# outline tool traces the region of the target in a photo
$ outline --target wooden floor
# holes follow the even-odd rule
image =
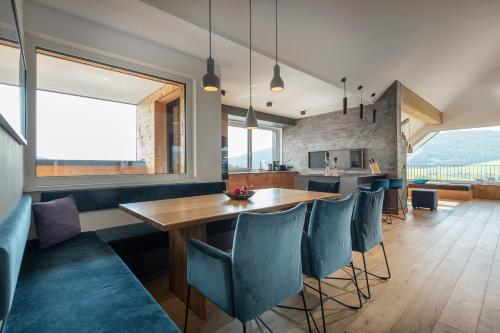
[[[387,281],[370,280],[372,299],[364,301],[362,310],[348,310],[330,300],[325,305],[327,327],[329,332],[500,332],[500,248],[499,244],[500,226],[500,201],[473,200],[466,202],[441,201],[437,211],[417,210],[408,212],[408,221],[404,223],[397,220],[391,225],[383,224],[385,245],[393,278]],[[142,281],[178,326],[183,327],[184,305],[168,292],[168,273],[144,277]],[[209,303],[207,320],[203,321],[190,313],[189,332],[241,332],[241,324]],[[307,332],[307,324],[303,312],[281,309],[275,309],[264,314],[262,318],[276,332]],[[344,281],[330,280],[324,288],[331,294],[346,302],[354,303],[358,300],[353,293],[354,287]],[[380,274],[386,273],[381,250],[377,248],[367,255],[368,269]],[[317,294],[310,289],[306,289],[308,304],[317,302]],[[251,321],[248,332],[267,332],[260,326]],[[287,304],[301,305],[300,297],[293,297]],[[321,328],[320,309],[313,314]],[[360,256],[354,256],[355,266],[360,266]],[[365,280],[359,275],[359,285],[364,286]],[[347,276],[346,272],[338,272],[334,276]]]

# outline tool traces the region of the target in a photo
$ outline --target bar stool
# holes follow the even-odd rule
[[[387,198],[387,193],[389,189],[389,179],[374,179],[370,185],[366,185],[360,186],[357,188],[361,191],[365,191],[374,192],[380,189],[381,187],[384,191],[383,204],[383,212],[386,216],[383,220],[383,222],[385,222],[389,224],[392,224],[391,214],[389,214]]]
[[[399,190],[403,188],[403,179],[401,178],[390,178],[389,181],[389,187],[388,191],[391,192],[391,191],[395,191],[398,199],[397,203],[396,208],[398,215],[391,215],[398,218],[406,222],[405,205],[404,206],[403,203],[399,194]],[[403,213],[403,217],[400,217],[399,214],[400,206]],[[389,211],[390,210],[395,207],[389,207]]]

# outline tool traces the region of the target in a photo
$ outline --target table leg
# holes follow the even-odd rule
[[[205,224],[179,229],[169,231],[169,286],[171,291],[182,301],[186,304],[188,287],[186,279],[187,279],[187,247],[190,239],[197,239],[206,242],[207,237],[206,232],[206,225]],[[195,314],[202,319],[206,319],[206,298],[195,290],[192,288],[190,302],[190,307]]]

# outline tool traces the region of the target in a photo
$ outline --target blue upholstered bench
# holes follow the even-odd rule
[[[0,222],[0,321],[3,320],[2,333],[25,332],[162,332],[169,333],[180,331],[110,247],[94,232],[86,232],[67,241],[45,250],[27,249],[23,257],[31,219],[31,198],[26,196],[19,201],[17,206],[8,217]]]
[[[225,182],[190,183],[114,188],[92,189],[60,191],[42,192],[40,197],[43,202],[64,197],[73,194],[79,213],[109,209],[117,209],[120,203],[125,203],[176,198],[221,193],[226,189]],[[133,224],[97,230],[96,234],[111,247],[135,274],[139,275],[168,269],[168,234],[144,223]],[[232,237],[235,226],[235,220],[228,220],[207,224],[207,241],[212,245],[222,250],[228,250],[232,244]]]
[[[414,209],[421,208],[428,208],[432,211],[438,207],[438,191],[433,189],[414,189],[412,192],[412,205]]]

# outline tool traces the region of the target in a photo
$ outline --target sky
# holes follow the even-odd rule
[[[69,160],[103,160],[136,161],[136,105],[107,101],[37,90],[37,158]]]
[[[11,85],[0,84],[0,97],[1,105],[0,112],[2,115],[9,123],[14,129],[21,133],[21,123],[20,100],[20,91],[19,87]]]

